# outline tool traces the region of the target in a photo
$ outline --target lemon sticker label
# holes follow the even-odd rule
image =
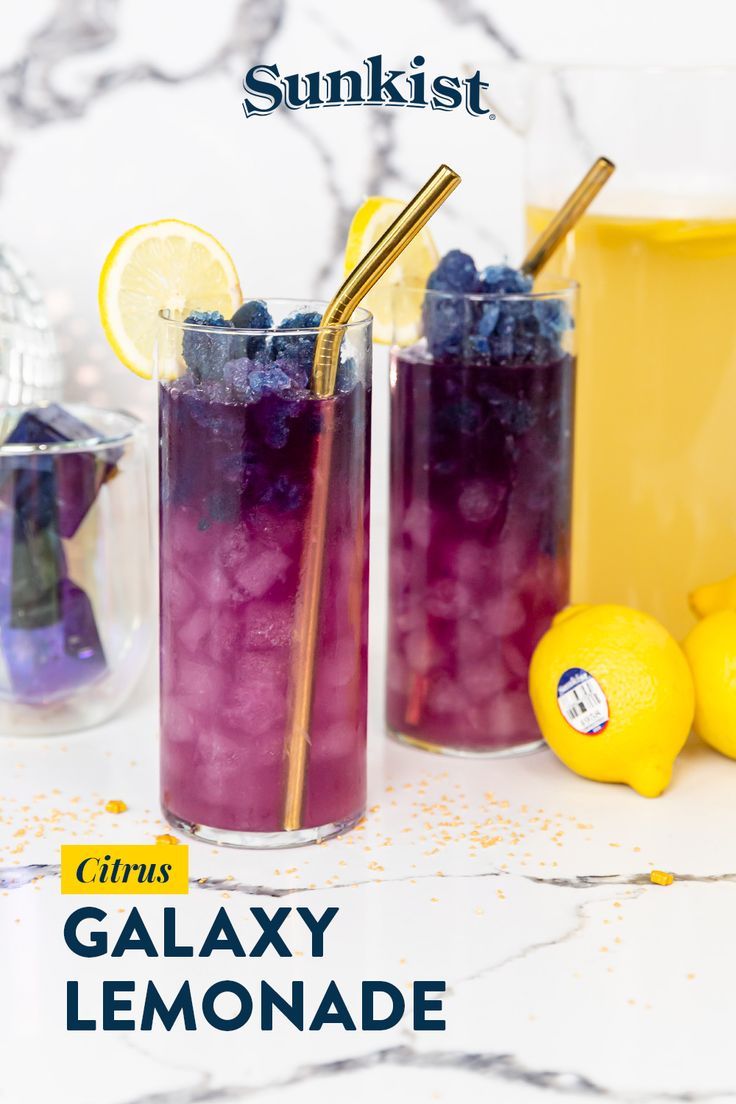
[[[609,711],[607,699],[600,685],[593,675],[583,669],[571,668],[565,671],[558,681],[557,692],[558,705],[563,716],[569,725],[580,733],[587,735],[597,735],[604,731],[609,721]]]

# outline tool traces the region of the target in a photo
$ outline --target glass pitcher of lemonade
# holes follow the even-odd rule
[[[581,284],[573,534],[572,601],[615,602],[636,606],[659,618],[679,638],[691,624],[686,594],[696,586],[736,573],[736,142],[736,69],[612,69],[569,67],[537,72],[527,159],[527,232],[533,239],[597,155],[603,154],[615,161],[618,170],[555,258],[554,268]]]

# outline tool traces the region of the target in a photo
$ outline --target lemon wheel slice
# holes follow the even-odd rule
[[[373,336],[379,344],[390,344],[394,339],[401,346],[409,345],[420,338],[421,296],[412,294],[394,299],[392,293],[397,286],[423,289],[429,276],[439,262],[439,254],[429,231],[424,227],[361,302],[374,315]],[[407,205],[402,200],[375,196],[365,200],[354,215],[348,234],[344,262],[346,275],[353,269]]]
[[[167,219],[134,227],[116,241],[105,261],[99,282],[99,306],[101,322],[107,338],[119,359],[132,371],[144,378],[152,378],[152,364],[158,312],[166,308],[183,320],[192,310],[219,311],[228,318],[243,301],[234,262],[222,245],[211,235],[192,224],[173,219]]]

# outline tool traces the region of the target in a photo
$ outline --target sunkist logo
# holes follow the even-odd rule
[[[315,71],[304,74],[294,73],[283,77],[277,64],[259,64],[252,67],[242,81],[246,95],[243,106],[246,117],[269,115],[282,106],[292,110],[340,106],[382,106],[424,108],[447,112],[463,107],[471,117],[495,119],[495,115],[482,102],[482,93],[491,86],[481,79],[480,70],[464,78],[439,74],[430,79],[424,69],[426,59],[420,54],[412,58],[407,69],[384,69],[382,54],[376,54],[364,60],[361,68],[325,72]]]

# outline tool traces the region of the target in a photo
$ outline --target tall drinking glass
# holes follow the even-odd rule
[[[409,347],[393,346],[391,368],[391,415],[389,613],[387,726],[399,740],[430,750],[456,754],[493,755],[531,750],[542,743],[527,692],[528,665],[536,644],[567,600],[574,375],[574,286],[540,278],[533,294],[461,294],[403,289],[395,295],[395,335],[407,332],[403,319],[423,316],[425,336]]]
[[[736,133],[736,69],[613,69],[571,68],[545,70],[537,75],[528,152],[528,232],[533,239],[597,153],[614,159],[618,170],[566,243],[554,263],[581,283],[581,369],[577,403],[572,598],[579,602],[615,601],[635,605],[660,618],[679,637],[689,628],[687,590],[732,573],[736,562],[736,514],[732,474],[736,468],[736,438],[732,424],[736,401],[736,314],[732,306],[736,278],[736,144],[725,137]]]
[[[180,830],[215,843],[249,847],[291,846],[326,838],[352,826],[363,813],[365,796],[371,316],[360,309],[344,327],[335,395],[317,400],[307,388],[317,330],[313,319],[325,304],[263,301],[274,323],[270,331],[196,326],[162,318],[158,355],[160,403],[160,559],[162,800],[166,817]],[[286,829],[284,807],[289,762],[286,753],[300,632],[306,631],[299,613],[304,561],[313,532],[309,522],[318,442],[326,432],[333,434],[324,560],[301,825]]]

